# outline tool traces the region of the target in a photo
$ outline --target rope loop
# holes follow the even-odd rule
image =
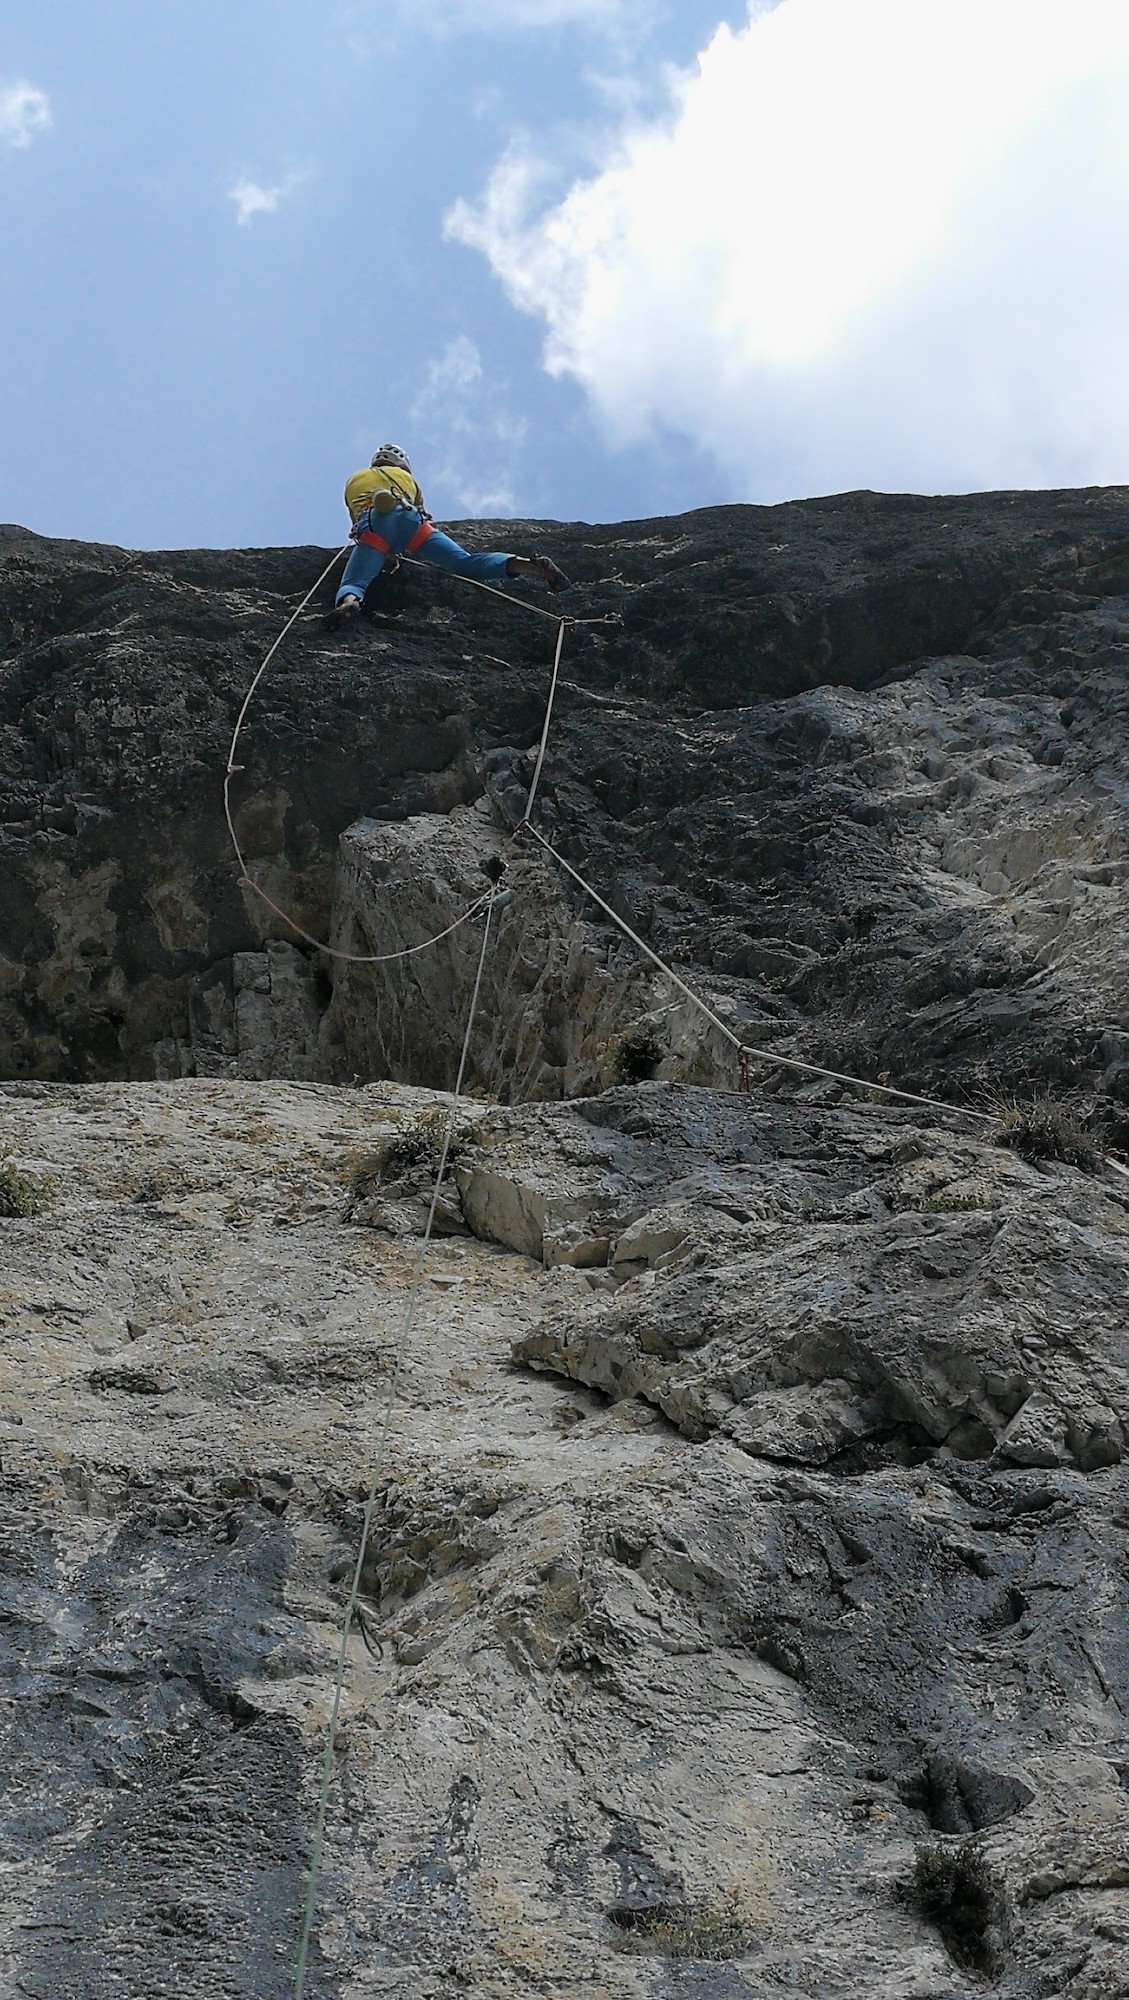
[[[240,871],[237,885],[254,893],[268,910],[301,939],[324,956],[340,963],[370,965],[389,963],[410,957],[444,940],[475,915],[489,898],[490,891],[479,897],[445,929],[415,945],[391,953],[375,954],[356,954],[342,951],[315,937],[275,902],[251,874],[241,848],[235,826],[230,793],[232,777],[246,768],[235,760],[242,729],[253,698],[272,660],[290,631],[351,544],[351,538],[335,554],[285,624],[266,654],[252,680],[238,714],[229,749],[223,789],[224,813],[231,842]]]

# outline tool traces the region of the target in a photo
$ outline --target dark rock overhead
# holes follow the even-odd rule
[[[1103,1094],[1116,1129],[1129,1091],[1123,967],[1111,945],[1125,919],[1129,856],[1129,523],[1122,491],[929,498],[859,494],[770,508],[734,507],[615,527],[472,523],[467,540],[544,544],[575,581],[561,608],[618,622],[571,633],[541,796],[544,827],[654,946],[728,994],[751,1039],[914,1087],[963,1094],[1055,1088]],[[0,1073],[80,1078],[143,1076],[235,1064],[327,1077],[379,1073],[326,1013],[335,970],[304,947],[274,961],[300,996],[303,1027],[240,1045],[232,958],[291,934],[239,889],[218,803],[230,725],[258,659],[326,558],[318,550],[130,554],[12,532],[0,542],[0,820],[3,842]],[[241,748],[239,824],[248,854],[275,896],[315,935],[327,935],[338,876],[337,841],[352,823],[443,813],[486,796],[501,830],[519,814],[547,686],[553,627],[456,583],[414,569],[377,584],[362,629],[340,637],[314,613],[295,629],[259,692]],[[587,1087],[591,1072],[547,1061],[545,1092]],[[616,965],[630,955],[589,905],[582,914]],[[574,891],[558,883],[566,927]]]

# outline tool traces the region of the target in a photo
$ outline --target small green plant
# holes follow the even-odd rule
[[[746,1954],[751,1939],[734,1900],[721,1905],[696,1905],[665,1901],[642,1905],[626,1903],[613,1906],[608,1913],[615,1949],[627,1953],[711,1962],[725,1962]]]
[[[620,1037],[615,1047],[613,1066],[616,1081],[621,1084],[630,1085],[653,1078],[664,1051],[654,1029],[646,1024],[627,1031]]]
[[[365,1199],[387,1184],[405,1178],[418,1168],[433,1170],[438,1166],[448,1129],[449,1113],[445,1107],[437,1105],[419,1114],[399,1127],[371,1152],[351,1156],[345,1165],[344,1179],[354,1201]],[[448,1153],[448,1166],[452,1165],[476,1139],[473,1121],[455,1118]]]
[[[32,1217],[44,1212],[50,1207],[57,1183],[52,1177],[35,1177],[21,1172],[10,1163],[0,1164],[0,1218],[8,1219]]]
[[[954,1961],[967,1970],[997,1977],[1004,1967],[1010,1930],[1010,1910],[1004,1883],[989,1861],[980,1840],[974,1836],[951,1844],[928,1840],[916,1844],[913,1874],[896,1888],[897,1899],[936,1928]]]
[[[1027,1161],[1058,1160],[1090,1173],[1098,1172],[1102,1152],[1082,1120],[1071,1108],[1045,1096],[1026,1105],[1015,1104],[1003,1112],[996,1143],[1013,1151]]]

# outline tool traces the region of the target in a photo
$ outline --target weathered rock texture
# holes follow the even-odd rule
[[[544,826],[651,942],[711,984],[753,1040],[949,1094],[1056,1086],[1104,1093],[1115,1126],[1129,1095],[1123,936],[1129,891],[1126,739],[1129,567],[1125,493],[1099,491],[932,500],[855,495],[770,509],[726,508],[654,523],[535,529],[577,584],[560,602],[577,616],[619,619],[572,635],[540,800]],[[0,544],[0,785],[5,867],[0,892],[0,1072],[80,1079],[189,1073],[369,1078],[383,1069],[440,1085],[451,1082],[451,1030],[420,1036],[411,1023],[436,1016],[423,967],[348,978],[365,1003],[333,1006],[334,962],[316,958],[238,884],[218,806],[230,722],[257,660],[319,564],[319,550],[135,556],[10,533]],[[296,629],[258,696],[241,748],[239,831],[257,879],[314,935],[355,935],[396,946],[453,904],[475,873],[476,843],[412,828],[411,818],[483,802],[476,833],[490,847],[520,818],[546,691],[553,627],[452,582],[409,571],[375,589],[372,621],[342,639],[315,613]],[[590,1089],[601,1010],[579,1025],[527,971],[478,1071],[505,1045],[524,1087],[548,1095]],[[645,1003],[629,946],[542,871],[523,924],[568,978],[598,965],[626,986],[627,1013]],[[478,943],[468,927],[445,961],[465,987]],[[704,1079],[694,1035],[669,1072]],[[385,886],[400,876],[420,885],[395,909]],[[433,853],[434,883],[416,872],[422,845]]]
[[[899,1890],[921,1840],[978,1841],[1004,1901],[982,1956],[1002,2000],[1129,1996],[1128,1182],[1111,1170],[1023,1160],[965,1118],[890,1106],[763,1061],[738,1096],[730,1050],[513,829],[521,819],[546,688],[551,626],[414,571],[391,581],[347,638],[305,622],[251,712],[237,814],[249,864],[272,896],[344,952],[396,951],[449,924],[506,861],[464,1101],[403,1370],[347,1676],[309,1989],[318,2000],[770,2000],[968,2000],[984,1982]],[[10,534],[0,537],[0,1075],[0,1668],[5,1736],[0,1991],[39,2000],[281,2000],[288,1994],[334,1658],[367,1484],[448,1109],[483,920],[390,967],[342,967],[270,924],[226,854],[219,791],[230,721],[256,660],[319,565],[318,550],[142,556]],[[570,638],[540,822],[628,919],[759,1046],[984,1105],[1047,1091],[1115,1149],[1129,1138],[1126,495],[1106,492],[921,501],[867,496],[603,528],[536,528],[576,584],[564,608],[619,619]]]
[[[543,860],[522,855],[508,867],[506,842],[489,799],[444,815],[420,815],[401,825],[364,820],[343,834],[334,941],[343,951],[391,953],[448,929],[488,886],[484,865],[504,864],[515,901],[498,907],[492,919],[493,943],[484,964],[467,1083],[488,1090],[503,1079],[507,1098],[558,1097],[607,1082],[619,1041],[656,1006],[656,979],[636,963],[609,969],[608,952],[574,916]],[[479,961],[484,918],[426,950],[384,966],[336,965],[334,995],[325,1020],[325,1042],[341,1048],[355,1073],[425,1083],[441,1078],[453,1086]]]
[[[319,1996],[574,1995],[963,1995],[973,1990],[929,1927],[894,1899],[919,1837],[980,1832],[1016,1906],[1001,1995],[1129,1991],[1124,1327],[1129,1207],[1122,1185],[1025,1165],[898,1111],[785,1108],[655,1082],[554,1109],[472,1110],[460,1123],[453,1230],[433,1247],[404,1373],[348,1678],[311,1990]],[[430,1092],[191,1080],[161,1087],[10,1085],[0,1099],[4,1151],[44,1206],[3,1231],[5,1850],[4,1990],[31,1996],[285,1995],[331,1667],[371,1452],[404,1320],[413,1182],[425,1187],[443,1111]],[[676,1957],[646,1928],[683,1912]],[[393,1215],[355,1219],[383,1184]]]

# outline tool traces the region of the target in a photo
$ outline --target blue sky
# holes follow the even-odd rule
[[[1122,0],[1075,0],[1068,16],[1048,0],[627,0],[224,0],[57,0],[53,7],[8,0],[0,35],[0,516],[43,531],[146,546],[334,541],[344,476],[386,437],[407,445],[435,512],[610,519],[864,485],[928,489],[1129,479],[1129,283],[1123,249],[1129,204],[1129,10]]]

